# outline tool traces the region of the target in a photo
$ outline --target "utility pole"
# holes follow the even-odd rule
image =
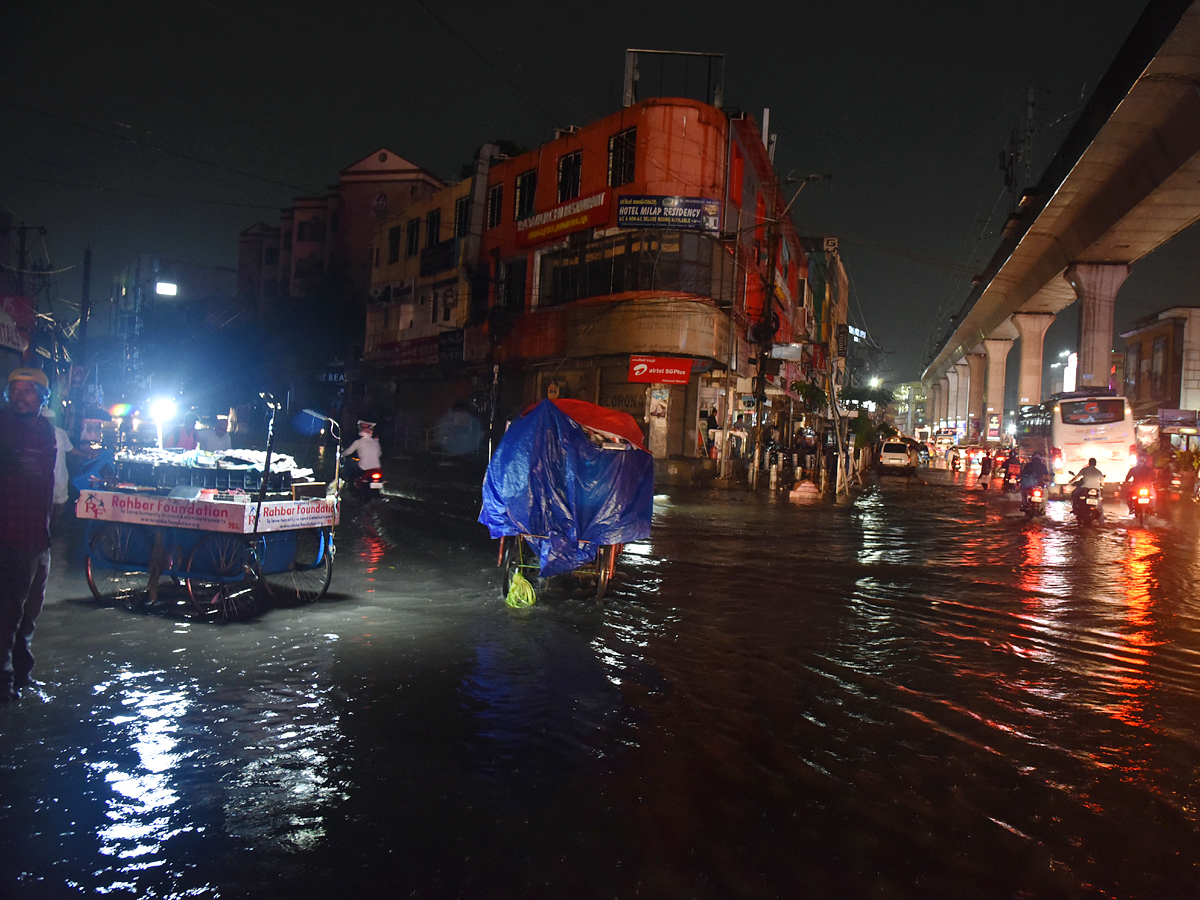
[[[84,375],[77,384],[72,371],[69,375],[71,410],[71,438],[78,444],[80,438],[85,394],[84,389],[87,378],[87,343],[88,323],[90,315],[90,279],[92,255],[90,243],[86,246],[83,267],[83,282],[81,295],[78,337],[78,345],[73,357],[83,369]]]
[[[44,236],[47,229],[43,226],[19,225],[0,228],[0,232],[16,231],[18,238],[18,257],[16,291],[19,296],[24,296],[25,290],[25,283],[24,278],[26,273],[27,257],[27,232],[36,231],[39,235]]]

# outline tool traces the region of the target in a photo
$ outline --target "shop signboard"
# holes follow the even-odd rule
[[[0,345],[21,352],[29,345],[29,340],[36,319],[33,302],[29,298],[17,295],[0,295]]]
[[[1001,426],[999,413],[989,413],[987,419],[987,440],[992,441],[999,441],[1001,438]]]
[[[0,346],[19,352],[23,351],[25,347],[22,337],[12,317],[4,311],[0,311]]]
[[[543,242],[577,231],[606,224],[608,219],[609,209],[607,190],[585,197],[576,199],[520,220],[516,224],[516,239],[518,245],[524,247]]]
[[[635,195],[618,197],[617,223],[620,228],[652,228],[695,231],[715,233],[719,230],[720,201],[708,198],[653,195]]]
[[[848,354],[850,332],[848,324],[838,324],[836,328],[836,342],[837,356],[844,359]]]
[[[179,499],[152,494],[103,491],[84,491],[77,502],[76,514],[79,518],[166,527],[233,533],[253,533],[258,503]],[[331,526],[339,521],[338,501],[322,498],[263,502],[258,533]]]
[[[641,356],[634,355],[630,357],[628,381],[634,383],[688,384],[690,382],[693,360],[688,358]]]

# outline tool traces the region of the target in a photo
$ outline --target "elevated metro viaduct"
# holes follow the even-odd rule
[[[977,441],[987,413],[1003,415],[1007,359],[1014,340],[1020,338],[1019,404],[1037,403],[1042,399],[1043,337],[1058,312],[1077,300],[1081,303],[1078,386],[1108,386],[1113,343],[1113,302],[1132,265],[1200,219],[1200,0],[1152,0],[1037,184],[1022,196],[1018,211],[1009,218],[999,248],[959,312],[920,379],[927,387],[926,420],[938,427],[964,427],[970,440]]]

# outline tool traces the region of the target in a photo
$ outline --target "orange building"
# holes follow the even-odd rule
[[[656,458],[702,456],[698,414],[710,410],[726,428],[739,411],[752,411],[760,350],[775,347],[785,359],[765,359],[768,416],[775,417],[788,402],[786,386],[812,364],[815,322],[805,254],[793,227],[761,134],[750,117],[688,99],[650,99],[582,127],[563,130],[554,140],[517,157],[482,160],[472,181],[437,192],[426,202],[447,212],[465,203],[455,220],[464,222],[453,275],[453,308],[406,338],[404,316],[382,320],[408,276],[382,265],[374,268],[365,361],[373,370],[377,401],[392,391],[398,417],[418,432],[435,424],[450,402],[469,405],[486,421],[494,408],[497,427],[524,405],[548,395],[580,398],[630,412],[642,423]],[[393,244],[408,241],[407,225],[396,219],[377,232],[374,253],[401,264]],[[440,402],[430,404],[429,380],[441,382]],[[405,215],[420,228],[422,206],[413,205]]]

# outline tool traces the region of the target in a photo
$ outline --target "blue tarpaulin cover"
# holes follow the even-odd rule
[[[600,545],[626,543],[650,536],[653,498],[653,457],[642,448],[604,449],[592,441],[583,427],[559,406],[567,407],[586,420],[585,407],[592,407],[601,417],[625,416],[636,433],[637,428],[631,417],[579,401],[543,401],[512,422],[491,459],[483,482],[483,503],[479,519],[493,538],[522,534],[539,555],[542,577],[570,572],[594,560]]]

